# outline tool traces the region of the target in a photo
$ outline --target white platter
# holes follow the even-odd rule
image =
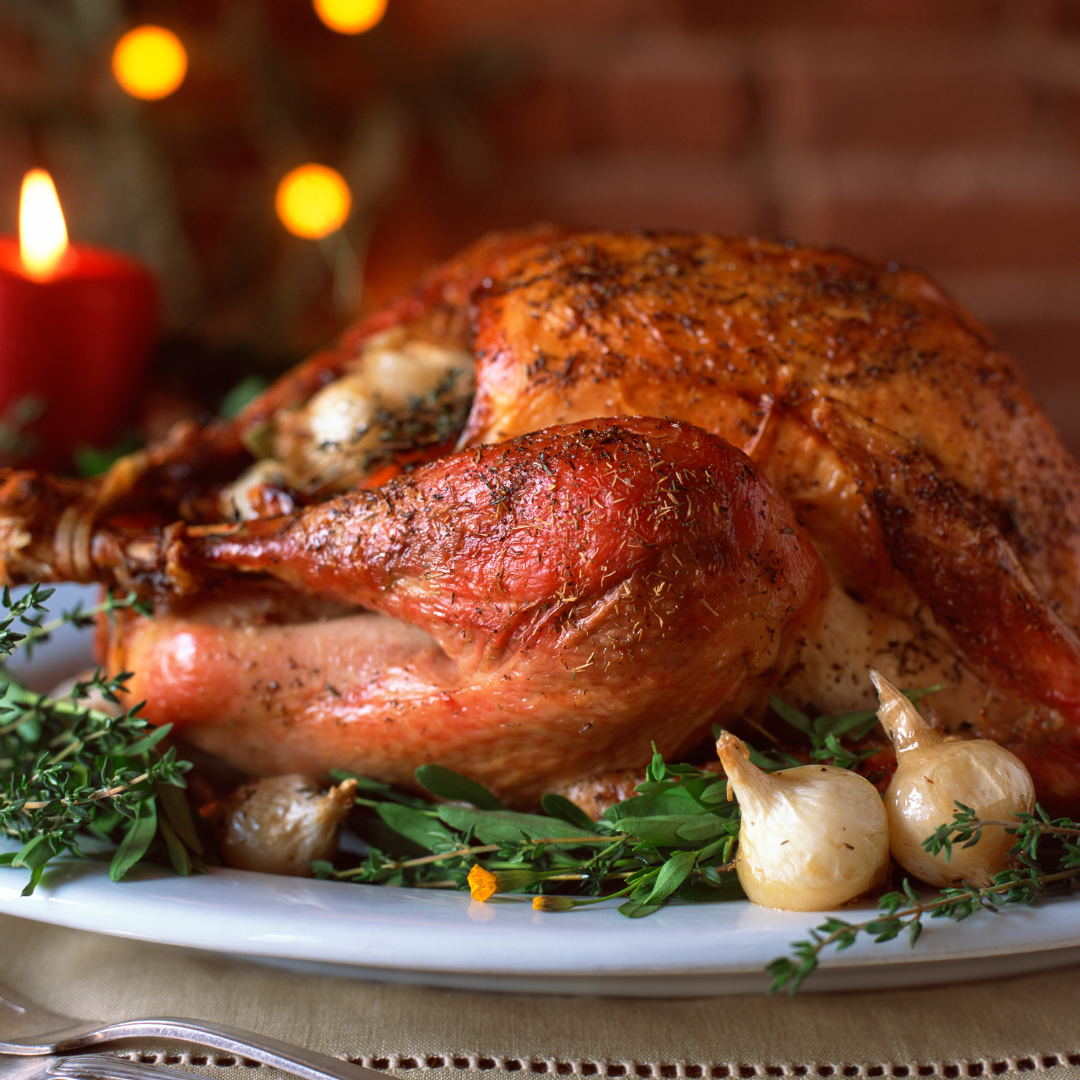
[[[69,927],[190,948],[237,954],[261,961],[350,976],[461,988],[626,996],[691,996],[759,992],[768,984],[762,969],[824,917],[774,911],[743,903],[669,906],[647,918],[629,921],[617,913],[614,903],[565,913],[534,913],[527,899],[500,897],[478,905],[462,894],[312,881],[226,870],[184,879],[152,868],[136,870],[121,884],[110,883],[104,865],[69,860],[48,870],[33,897],[21,897],[27,871],[0,868],[0,912]],[[930,984],[1017,974],[1080,962],[1080,895],[996,914],[980,914],[961,923],[926,919],[924,934],[914,950],[902,939],[879,946],[867,941],[826,958],[805,989],[850,990]],[[80,637],[68,637],[34,663],[35,674],[85,666],[89,649]],[[850,920],[869,917],[849,910],[839,915]],[[65,589],[65,606],[75,594]]]

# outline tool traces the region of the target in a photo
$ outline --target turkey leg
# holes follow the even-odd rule
[[[94,548],[101,572],[168,584],[179,596],[155,619],[129,618],[113,661],[137,673],[130,689],[155,723],[174,722],[198,745],[250,770],[265,773],[343,768],[406,784],[418,762],[438,762],[474,776],[514,805],[530,805],[554,782],[647,762],[652,741],[669,756],[684,752],[712,721],[735,715],[782,673],[788,652],[820,606],[827,585],[823,565],[793,513],[748,458],[717,437],[685,424],[641,418],[582,422],[449,456],[374,490],[349,493],[296,514],[217,531],[178,529],[148,554],[148,541],[102,537]],[[296,625],[245,626],[243,617],[208,617],[206,613],[238,580],[278,580],[300,594],[363,606],[365,613]]]

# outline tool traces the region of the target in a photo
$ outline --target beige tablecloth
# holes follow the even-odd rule
[[[550,997],[441,990],[301,974],[197,952],[85,933],[0,915],[0,981],[52,1009],[86,1018],[118,1019],[143,1015],[188,1015],[253,1029],[416,1080],[521,1072],[607,1077],[896,1076],[972,1076],[1029,1073],[1080,1080],[1080,967],[985,982],[924,989],[767,998],[762,996],[672,1000]],[[232,1080],[253,1074],[241,1065],[215,1067],[213,1060],[198,1070]],[[205,1063],[175,1053],[169,1061],[199,1068]]]

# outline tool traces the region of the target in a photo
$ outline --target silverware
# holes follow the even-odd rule
[[[17,1057],[0,1055],[0,1080],[122,1080],[206,1080],[198,1074],[165,1066],[129,1060],[111,1055],[90,1053],[60,1058],[49,1056],[29,1056]]]
[[[141,1062],[127,1060],[107,1054],[84,1054],[58,1059],[48,1069],[48,1077],[60,1077],[66,1080],[205,1080],[200,1074]]]
[[[50,1012],[0,985],[0,1055],[33,1056],[62,1056],[121,1040],[179,1041],[227,1054],[253,1060],[306,1080],[385,1080],[383,1074],[313,1051],[258,1034],[217,1024],[185,1018],[167,1017],[139,1018],[107,1024],[96,1021],[84,1021]],[[6,1078],[6,1071],[0,1057],[0,1077]]]

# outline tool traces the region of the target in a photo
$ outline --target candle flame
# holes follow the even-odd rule
[[[68,249],[67,230],[56,190],[51,176],[45,170],[33,169],[25,175],[21,189],[19,223],[21,259],[26,270],[34,278],[48,278],[53,274]]]

